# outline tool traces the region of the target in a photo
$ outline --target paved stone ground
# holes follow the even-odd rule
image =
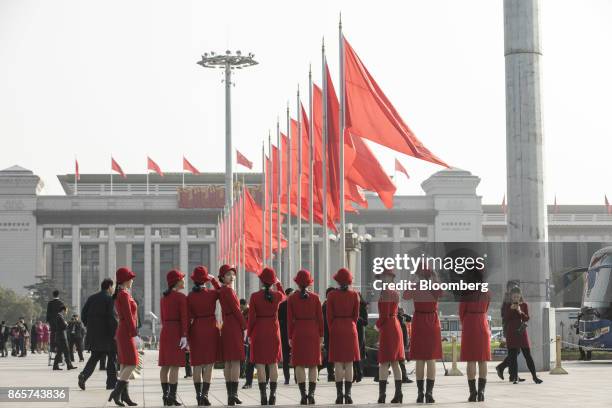
[[[546,373],[541,373],[544,384],[536,385],[529,380],[519,385],[515,385],[497,379],[491,363],[486,395],[487,401],[483,403],[472,403],[479,407],[544,407],[562,407],[579,404],[583,407],[612,407],[612,361],[594,361],[589,363],[569,362],[564,365],[570,375],[553,376]],[[50,371],[45,355],[28,355],[28,358],[0,358],[0,386],[70,386],[70,403],[0,403],[0,407],[94,407],[115,406],[105,402],[109,392],[104,389],[105,373],[98,371],[88,380],[86,392],[77,387],[77,376],[84,363],[79,363],[79,370],[69,371]],[[145,355],[145,365],[142,377],[130,383],[131,396],[140,406],[157,407],[161,404],[158,370],[156,365],[157,351],[147,351]],[[470,405],[466,402],[467,396],[466,377],[445,377],[440,363],[434,395],[438,406],[445,407]],[[369,378],[353,386],[353,398],[356,404],[375,404],[379,387]],[[225,386],[221,371],[216,369],[210,394],[213,406],[223,405],[226,400]],[[333,405],[335,398],[335,384],[326,382],[322,371],[322,379],[317,388],[317,405]],[[287,386],[279,384],[277,399],[278,405],[299,405],[299,392],[296,385]],[[178,393],[186,406],[195,406],[194,390],[190,379],[183,379],[181,370]],[[259,405],[259,392],[256,386],[249,390],[240,390],[240,397],[246,405]],[[418,406],[415,402],[416,388],[414,384],[404,384],[404,405]],[[460,363],[459,368],[465,373],[465,366]],[[388,391],[392,393],[391,384]]]

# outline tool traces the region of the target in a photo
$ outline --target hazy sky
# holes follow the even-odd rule
[[[180,171],[183,153],[202,171],[224,170],[224,97],[221,71],[206,70],[195,64],[203,52],[229,49],[255,53],[260,65],[241,72],[235,77],[233,123],[234,143],[260,170],[261,142],[275,125],[277,115],[283,116],[288,100],[294,112],[297,83],[306,91],[308,66],[312,62],[314,80],[321,82],[320,44],[325,35],[329,59],[337,86],[337,14],[342,11],[345,35],[409,126],[430,149],[450,164],[471,171],[482,178],[478,191],[485,203],[500,203],[505,191],[505,110],[502,0],[298,1],[176,1],[0,0],[0,169],[19,163],[44,178],[46,195],[62,193],[56,174],[72,173],[74,157],[78,157],[82,173],[109,173],[111,153],[130,174],[145,171],[147,153],[166,171]],[[612,0],[542,0],[542,29],[544,52],[544,93],[546,196],[550,204],[556,192],[559,203],[602,204],[604,192],[612,197],[610,156],[612,151]],[[398,177],[400,194],[422,194],[420,183],[439,167],[377,147],[375,151],[384,167],[392,174],[394,157],[398,156],[413,178]]]

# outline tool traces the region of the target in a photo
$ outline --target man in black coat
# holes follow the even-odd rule
[[[328,287],[326,291],[326,299],[322,306],[322,310],[324,326],[324,346],[323,357],[324,355],[323,363],[327,370],[328,382],[335,382],[334,364],[333,362],[329,362],[328,358],[329,352],[329,330],[326,316],[327,300],[328,294],[336,288],[333,287]]]
[[[66,306],[62,305],[54,321],[55,330],[54,334],[56,346],[56,354],[53,366],[53,370],[62,370],[59,366],[62,354],[65,360],[68,370],[76,369],[77,367],[73,366],[70,357],[69,353],[67,335],[66,336],[67,323],[65,320]]]
[[[278,316],[280,329],[282,350],[282,354],[283,362],[282,360],[284,379],[284,383],[285,385],[289,384],[290,380],[290,359],[291,349],[289,344],[287,326],[287,302],[286,300],[279,304]],[[293,288],[287,288],[284,293],[288,296],[293,292]]]
[[[72,362],[74,359],[74,348],[76,348],[79,358],[80,362],[84,361],[83,354],[83,338],[85,334],[85,330],[83,324],[80,320],[78,314],[73,314],[71,321],[68,323],[68,327],[67,332],[68,332],[69,348]]]
[[[49,325],[50,333],[50,351],[56,352],[55,338],[54,340],[56,330],[55,325],[56,318],[61,308],[66,305],[59,299],[59,290],[55,289],[52,294],[54,298],[48,302],[47,306],[46,317],[46,321]],[[60,354],[59,362],[61,363],[61,356]]]
[[[114,303],[112,298],[113,288],[113,280],[107,277],[101,284],[101,291],[89,297],[82,308],[81,318],[87,329],[86,333],[85,342],[86,349],[90,350],[91,354],[83,370],[78,377],[78,384],[81,389],[85,390],[85,382],[92,374],[95,369],[98,362],[102,357],[106,356],[106,370],[107,374],[106,389],[114,389],[117,380],[116,361],[116,346],[114,338],[117,327],[117,322],[114,310]]]

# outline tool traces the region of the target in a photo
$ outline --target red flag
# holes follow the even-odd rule
[[[183,170],[191,172],[191,173],[197,175],[201,173],[184,157],[183,158]]]
[[[505,214],[507,213],[506,196],[505,194],[504,194],[501,206],[504,215]]]
[[[448,165],[428,150],[418,139],[401,118],[399,114],[385,95],[346,39],[343,37],[344,56],[345,62],[344,66],[346,113],[346,127],[352,133],[411,156],[447,167]]]
[[[157,163],[152,160],[151,158],[147,157],[147,169],[150,170],[155,171],[159,176],[163,177],[164,175]]]
[[[607,214],[611,214],[612,212],[612,208],[608,200],[607,195],[605,195],[605,205],[607,212]]]
[[[126,178],[126,176],[121,167],[114,159],[114,158],[111,157],[111,169],[121,175],[122,178]]]
[[[236,150],[236,156],[237,164],[239,164],[249,169],[252,169],[253,163],[246,158],[240,151]]]
[[[75,179],[78,181],[80,181],[80,177],[79,166],[78,160],[75,159]]]
[[[410,177],[407,171],[399,161],[396,157],[395,159],[395,170],[400,172],[404,174],[407,178],[411,178]]]

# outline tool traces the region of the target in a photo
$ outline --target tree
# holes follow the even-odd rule
[[[20,317],[23,317],[27,323],[40,318],[43,308],[29,296],[19,295],[14,291],[10,289],[0,287],[0,320],[4,320],[11,325],[17,322]]]
[[[41,310],[46,310],[47,302],[53,297],[52,292],[57,289],[57,285],[55,281],[51,278],[44,276],[37,276],[38,282],[31,285],[24,286],[28,291],[31,295],[32,300],[41,307]]]

